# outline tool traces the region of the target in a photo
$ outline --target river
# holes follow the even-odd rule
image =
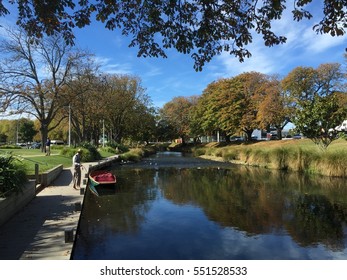
[[[228,164],[184,156],[180,153],[163,152],[155,155],[139,163],[115,166],[113,170],[117,177],[116,187],[104,190],[98,197],[89,192],[86,193],[72,256],[72,259],[148,260],[226,260],[231,259],[246,260],[293,260],[311,260],[347,259],[347,185],[344,179],[315,176],[310,177],[294,173]]]

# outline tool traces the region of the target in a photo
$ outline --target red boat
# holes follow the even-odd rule
[[[116,177],[112,172],[105,170],[94,170],[96,171],[91,171],[89,175],[89,187],[92,192],[96,195],[98,196],[99,194],[96,188],[96,187],[100,186],[109,185],[114,185],[116,182]]]

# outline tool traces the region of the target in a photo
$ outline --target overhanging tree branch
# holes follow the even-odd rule
[[[19,14],[17,24],[26,30],[32,42],[36,39],[40,40],[44,34],[49,35],[60,33],[67,44],[73,45],[75,38],[73,31],[76,27],[82,28],[91,24],[93,18],[103,23],[106,28],[111,30],[120,29],[123,35],[131,38],[129,46],[138,48],[138,56],[166,57],[166,49],[175,48],[179,53],[189,54],[194,60],[194,69],[199,70],[215,56],[223,52],[227,52],[242,61],[251,55],[246,46],[252,43],[252,32],[262,35],[264,43],[268,47],[285,43],[286,37],[273,33],[272,26],[276,20],[281,20],[283,12],[287,9],[285,0],[266,0],[262,1],[246,0],[191,1],[185,0],[176,1],[172,0],[161,1],[147,0],[110,1],[106,0],[92,1],[74,1],[70,0],[38,1],[24,0],[20,1],[9,1],[9,4],[15,5]],[[319,2],[323,15],[322,20],[312,28],[318,33],[326,33],[332,36],[344,35],[347,22],[347,0],[333,0]],[[313,0],[294,0],[291,10],[294,22],[312,18],[311,7]],[[9,12],[2,2],[0,2],[0,16],[6,16]]]

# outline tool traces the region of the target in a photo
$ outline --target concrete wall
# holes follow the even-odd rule
[[[17,194],[13,194],[9,197],[5,198],[0,198],[0,225],[4,224],[7,220],[11,218],[15,213],[21,209],[27,204],[35,197],[36,193],[36,189],[35,182],[34,180],[30,180],[24,187],[23,190],[24,191]]]
[[[116,156],[110,157],[105,160],[99,161],[100,162],[95,162],[89,165],[87,169],[88,169],[88,173],[92,171],[108,167],[113,166],[111,165],[119,161],[118,156],[117,154]],[[84,164],[82,164],[86,166],[88,163]]]
[[[18,193],[11,196],[7,198],[0,198],[0,226],[4,223],[16,213],[16,212],[20,210],[35,197],[37,193],[45,187],[51,184],[59,175],[63,169],[63,165],[60,165],[39,175],[39,183],[34,179],[29,179],[29,183],[23,188],[23,192]],[[35,184],[40,183],[37,185]]]
[[[62,171],[63,169],[63,165],[61,164],[54,168],[42,173],[40,176],[40,182],[41,186],[45,187],[47,186],[57,178]]]

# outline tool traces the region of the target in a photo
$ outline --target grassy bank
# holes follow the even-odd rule
[[[37,164],[39,167],[39,173],[41,173],[51,169],[61,164],[66,168],[71,167],[72,163],[72,155],[76,152],[77,148],[65,148],[64,150],[62,146],[55,149],[53,146],[50,156],[45,156],[45,154],[38,149],[15,148],[7,149],[0,149],[0,154],[9,154],[13,155],[16,159],[22,163],[28,175],[32,175],[35,174],[35,165]],[[161,149],[161,146],[146,146],[144,147],[131,149],[127,152],[123,153],[119,155],[120,160],[127,161],[138,161],[147,156],[156,152],[156,151]],[[105,158],[116,155],[113,149],[98,149],[98,153],[100,154],[101,158]],[[83,149],[82,162],[89,162],[85,159],[90,157],[87,149]]]
[[[62,149],[51,149],[51,156],[45,156],[45,154],[38,149],[31,149],[19,148],[17,149],[0,149],[1,154],[10,154],[14,156],[19,161],[21,161],[28,175],[32,175],[35,174],[35,165],[38,164],[40,173],[51,169],[61,164],[66,168],[71,167],[72,163],[72,156],[62,155]],[[98,151],[103,159],[104,158],[114,155],[114,153],[109,152],[102,150]]]
[[[212,143],[195,146],[188,146],[194,155],[216,160],[231,162],[241,164],[259,166],[271,169],[288,170],[330,176],[343,177],[347,177],[347,140],[337,140],[332,143],[326,151],[321,150],[308,139],[302,139],[299,140],[263,141],[250,144],[233,144],[227,145],[219,143]],[[47,156],[39,150],[31,149],[1,149],[0,153],[10,153],[18,157],[24,165],[28,174],[34,174],[35,164],[38,164],[40,172],[44,172],[61,164],[66,168],[71,166],[72,162],[71,156],[62,155],[60,149],[52,149],[51,156]],[[120,159],[126,161],[139,161],[144,157],[157,151],[161,147],[148,146],[144,147],[131,149],[127,152],[120,155]],[[115,154],[102,149],[99,151],[102,158],[105,158]]]
[[[193,148],[192,151],[194,155],[217,160],[221,160],[240,164],[253,165],[271,169],[287,170],[324,175],[328,176],[347,177],[347,140],[336,140],[324,151],[320,149],[311,141],[307,139],[299,140],[264,141],[250,144],[234,144],[221,146],[219,143],[211,143]]]
[[[145,147],[131,149],[127,152],[123,153],[124,154],[119,155],[120,160],[127,161],[131,161],[135,162],[139,161],[144,157],[148,156],[155,153],[158,149],[158,147],[154,146],[143,146]]]

